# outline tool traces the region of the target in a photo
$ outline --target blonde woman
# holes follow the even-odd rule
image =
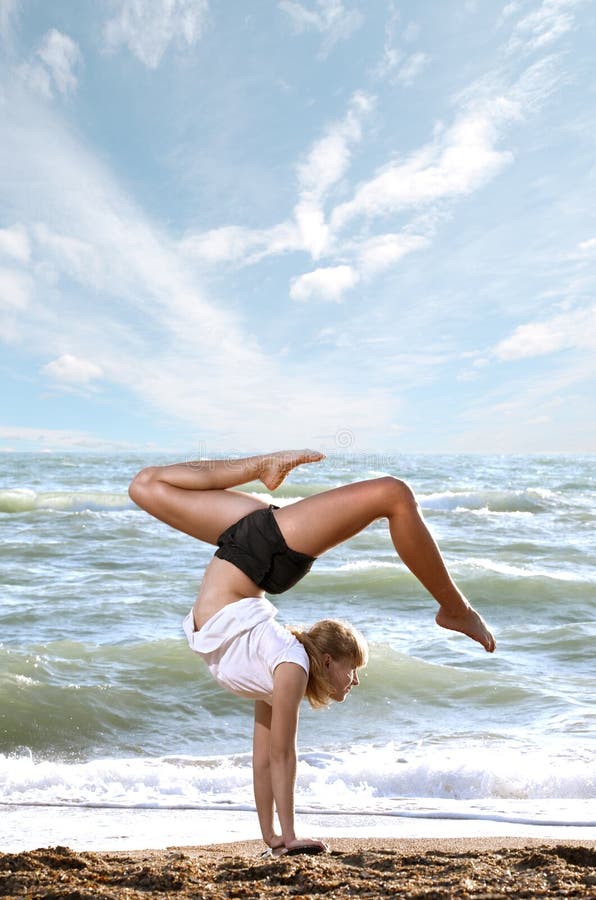
[[[367,645],[359,633],[347,624],[332,620],[321,621],[305,632],[284,628],[274,619],[277,612],[264,593],[281,593],[296,584],[309,570],[318,556],[364,529],[376,519],[388,518],[391,539],[400,558],[440,604],[436,620],[442,627],[458,631],[479,642],[489,653],[495,649],[495,640],[481,617],[469,604],[450,577],[437,546],[425,524],[412,490],[401,480],[388,476],[336,488],[279,508],[233,488],[259,479],[270,492],[280,486],[289,472],[298,465],[320,461],[324,454],[308,450],[280,452],[241,459],[197,461],[143,469],[132,481],[129,491],[132,500],[152,515],[176,529],[218,547],[205,572],[195,604],[183,623],[190,648],[202,656],[218,683],[235,694],[255,701],[253,768],[255,801],[264,842],[275,852],[315,852],[327,849],[321,841],[296,836],[294,821],[294,791],[296,775],[296,742],[300,703],[306,697],[313,707],[344,701],[353,686],[358,685],[358,669],[367,663]],[[276,810],[281,834],[275,830]]]

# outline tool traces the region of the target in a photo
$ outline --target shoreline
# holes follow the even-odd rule
[[[40,847],[60,845],[69,847],[75,852],[158,851],[171,847],[226,845],[250,841],[258,835],[258,825],[254,809],[217,810],[50,806],[38,805],[24,806],[2,806],[0,821],[0,852],[24,852]],[[554,841],[566,843],[571,840],[588,843],[596,841],[595,826],[532,824],[483,818],[425,817],[315,813],[297,811],[297,823],[300,834],[327,840],[373,840],[380,843],[397,840],[457,840],[466,839]]]
[[[0,897],[47,898],[61,896],[107,900],[114,898],[167,898],[217,900],[234,897],[255,898],[332,898],[336,900],[358,896],[379,900],[384,897],[433,898],[496,898],[526,895],[535,898],[568,896],[590,898],[596,895],[596,841],[503,837],[451,838],[329,838],[330,853],[313,856],[303,855],[261,858],[262,842],[254,840],[196,846],[170,847],[164,850],[79,852],[63,847],[46,848],[14,854],[0,854]]]

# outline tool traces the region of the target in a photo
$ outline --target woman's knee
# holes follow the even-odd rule
[[[143,469],[136,474],[130,483],[128,491],[130,498],[139,505],[142,505],[142,498],[146,496],[151,487],[151,484],[155,482],[158,467],[154,466],[150,466]]]
[[[391,507],[410,506],[417,506],[417,499],[413,490],[407,482],[394,476],[387,475],[381,477],[377,480],[384,499]]]

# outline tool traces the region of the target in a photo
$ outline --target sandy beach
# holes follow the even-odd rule
[[[328,855],[261,858],[262,843],[255,841],[197,847],[179,847],[156,851],[114,852],[76,852],[62,846],[25,852],[0,855],[0,897],[57,898],[100,900],[104,898],[194,898],[198,900],[219,900],[223,898],[318,898],[381,897],[428,898],[491,898],[596,897],[596,842],[495,838],[439,840],[404,840],[332,839]]]

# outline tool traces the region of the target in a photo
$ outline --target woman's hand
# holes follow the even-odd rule
[[[273,850],[284,848],[285,844],[282,835],[273,834],[269,838],[265,840],[265,843]]]
[[[298,853],[302,852],[307,853],[325,853],[329,852],[329,846],[322,841],[308,838],[302,839],[297,838],[285,844],[286,852],[294,852]]]
[[[269,855],[276,857],[290,853],[311,853],[316,854],[329,852],[329,846],[323,842],[315,839],[298,839],[296,838],[285,843],[283,839],[280,835],[274,834],[265,841],[270,850],[262,855]]]

